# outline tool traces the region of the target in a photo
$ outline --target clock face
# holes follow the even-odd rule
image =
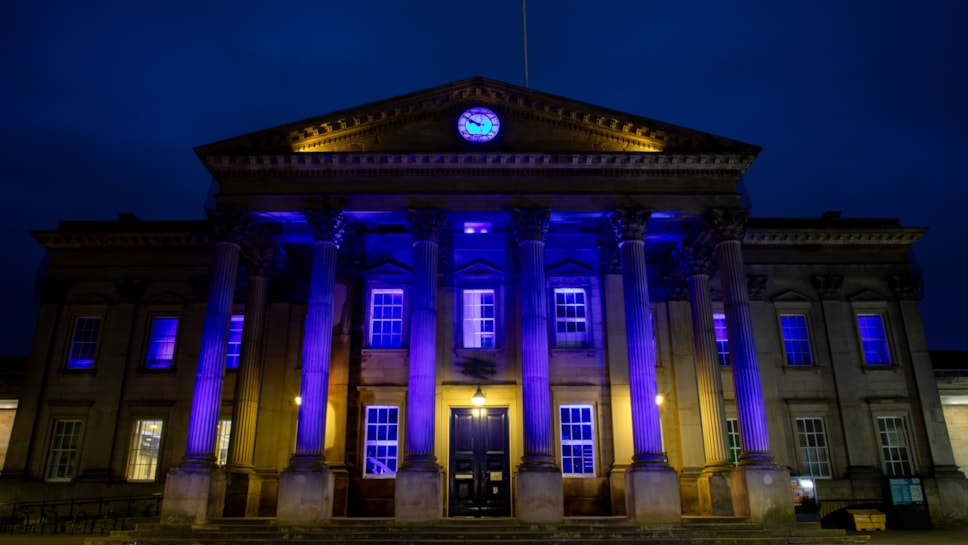
[[[500,127],[500,121],[497,115],[489,109],[482,107],[474,107],[468,109],[462,113],[458,120],[457,127],[460,134],[464,139],[470,142],[480,143],[487,142],[495,138],[499,131]]]

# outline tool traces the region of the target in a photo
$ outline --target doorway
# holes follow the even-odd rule
[[[472,516],[476,517],[507,516],[511,515],[508,408],[485,408],[451,408],[449,474],[448,483],[450,516]]]

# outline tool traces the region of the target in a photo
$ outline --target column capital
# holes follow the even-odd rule
[[[423,241],[438,242],[441,231],[444,227],[446,218],[444,210],[440,209],[408,209],[407,217],[409,229],[413,237],[414,241]]]
[[[215,242],[228,242],[240,246],[248,235],[251,228],[251,218],[245,210],[215,210],[208,213],[211,223]]]
[[[535,209],[519,209],[517,208],[512,210],[512,219],[518,243],[528,240],[532,240],[543,241],[550,224],[550,209],[545,208]]]
[[[716,242],[731,241],[742,241],[743,234],[749,215],[749,210],[745,209],[714,209],[709,212],[706,217],[706,226],[713,238]]]
[[[899,275],[890,275],[888,279],[895,294],[898,300],[917,300],[919,296],[921,285],[921,276],[908,274],[903,274]]]
[[[674,249],[673,256],[683,273],[687,277],[699,275],[706,276],[711,276],[712,266],[713,248],[706,246],[702,246],[681,244]]]
[[[842,297],[842,290],[844,277],[841,275],[814,275],[811,279],[814,287],[817,291],[821,300],[840,300]]]
[[[647,223],[651,217],[652,209],[627,209],[621,208],[615,210],[609,217],[616,238],[620,243],[630,241],[644,241]]]
[[[311,228],[313,235],[315,241],[331,242],[337,246],[341,244],[348,219],[341,209],[323,209],[309,209],[304,211],[304,215]]]

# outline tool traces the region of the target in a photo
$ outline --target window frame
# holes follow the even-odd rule
[[[461,350],[488,350],[499,349],[502,345],[500,336],[501,326],[501,319],[500,292],[497,288],[489,286],[467,286],[459,289],[458,291],[460,315],[460,322],[458,327]],[[494,328],[490,333],[493,340],[493,346],[468,346],[467,339],[467,322],[476,318],[468,318],[467,313],[466,294],[475,292],[490,292],[493,299],[491,305],[493,314],[490,319]],[[487,332],[473,331],[474,335]]]
[[[881,468],[885,476],[890,478],[903,477],[909,477],[917,475],[918,464],[916,458],[916,448],[908,424],[910,420],[909,415],[896,412],[886,412],[879,414],[874,414],[875,432],[878,438],[879,456],[881,463]],[[885,445],[884,440],[884,433],[881,428],[881,422],[890,419],[900,422],[904,444],[899,446]],[[893,448],[903,448],[907,456],[907,460],[901,460],[887,459],[887,450]],[[904,464],[908,465],[909,473],[894,473],[892,468],[894,464]]]
[[[784,364],[789,367],[801,368],[816,367],[813,346],[814,345],[810,317],[809,312],[785,309],[777,309],[777,321]],[[803,322],[802,326],[804,338],[792,339],[788,339],[786,335],[787,329],[784,324],[784,318],[801,318]],[[803,363],[793,363],[790,356],[791,352],[788,345],[789,342],[798,343],[805,343],[806,351],[802,350],[797,353],[806,355],[808,361]]]
[[[712,314],[712,318],[714,329],[714,335],[717,352],[717,362],[721,368],[728,368],[732,367],[732,357],[730,351],[728,333],[726,322],[726,316],[724,310],[714,310]],[[717,326],[717,320],[719,320],[721,315],[722,327]],[[719,330],[723,332],[724,338],[719,337]]]
[[[800,475],[810,477],[814,479],[833,479],[832,451],[826,429],[826,422],[824,416],[810,415],[793,416],[796,435],[797,455],[799,463]],[[803,445],[805,434],[809,441],[809,437],[821,437],[824,445]],[[814,450],[810,452],[822,452],[822,459],[810,460],[805,449],[822,449],[822,451]],[[814,431],[801,430],[800,423],[808,421],[814,423]],[[807,469],[811,465],[817,465],[822,473],[825,465],[826,474],[814,474]],[[821,430],[817,433],[815,425],[819,421]]]
[[[408,348],[409,296],[407,288],[399,285],[372,285],[367,291],[366,307],[365,311],[366,337],[366,349],[373,350],[398,350]],[[396,346],[374,346],[373,341],[373,321],[376,319],[374,315],[374,295],[379,293],[399,293],[401,297],[400,336],[400,343]]]
[[[154,314],[147,317],[147,336],[145,342],[145,346],[144,357],[142,361],[142,368],[147,371],[168,371],[173,369],[177,354],[179,338],[179,331],[182,324],[181,316],[173,314]],[[170,360],[167,360],[167,365],[152,364],[152,355],[156,353],[153,347],[159,344],[156,340],[154,331],[156,320],[166,320],[164,319],[175,320],[175,324],[170,343]]]
[[[400,447],[402,426],[402,411],[400,406],[396,405],[374,403],[363,405],[361,464],[362,479],[395,479],[402,460],[402,452]],[[377,448],[394,449],[394,454],[381,457],[377,456],[378,459],[385,461],[392,459],[395,463],[391,473],[370,473],[369,457],[368,453],[371,446]],[[395,422],[389,422],[384,423],[378,422],[372,423],[377,431],[377,438],[371,440],[369,433],[371,428],[371,409],[378,411],[387,409],[389,417],[390,411],[395,412]],[[395,435],[393,439],[379,439],[379,432],[380,426],[386,426],[387,430],[393,429]]]
[[[244,313],[234,312],[230,315],[229,327],[226,339],[226,345],[225,368],[229,371],[234,371],[238,369],[241,359],[242,343],[244,332],[244,321],[245,317]],[[234,327],[235,322],[241,324],[239,328]],[[236,341],[234,335],[237,331],[237,339]]]
[[[220,418],[217,424],[217,428],[214,455],[216,464],[222,466],[227,464],[233,424],[231,418]]]
[[[132,420],[125,466],[125,482],[157,482],[162,455],[162,443],[164,439],[165,427],[165,422],[163,418],[137,418]],[[150,478],[136,478],[131,475],[139,467],[145,466],[135,462],[135,456],[143,450],[139,448],[136,449],[134,443],[137,438],[144,437],[144,433],[140,433],[142,424],[148,424],[151,423],[156,423],[160,426],[154,458],[154,464],[152,469]],[[152,467],[150,463],[147,467]]]
[[[595,405],[591,403],[562,403],[558,405],[557,420],[559,455],[563,478],[596,478],[598,474],[598,443]],[[587,425],[590,437],[573,438],[565,439],[565,425],[573,427],[577,425],[582,431]],[[572,411],[576,410],[580,412],[587,409],[589,418],[587,422],[583,419],[577,422],[570,420],[566,423],[564,419],[564,410]],[[572,460],[571,468],[575,467],[575,462],[580,460],[582,468],[589,467],[586,457],[590,458],[590,472],[584,472],[566,471],[566,457]],[[573,453],[566,456],[566,447],[577,447],[581,449],[577,455]],[[584,447],[590,447],[588,456],[584,452]]]
[[[76,417],[64,417],[51,420],[51,426],[44,473],[44,482],[72,482],[76,476],[76,472],[82,446],[84,427],[84,419]],[[56,446],[59,437],[64,437],[63,433],[58,433],[58,426],[61,422],[74,424],[74,446],[66,448]],[[51,476],[55,468],[55,459],[59,467],[67,467],[66,475]],[[59,464],[61,452],[70,452],[70,458],[67,464]]]
[[[889,324],[886,310],[880,309],[855,308],[854,315],[854,325],[857,336],[858,347],[864,368],[890,368],[894,366],[896,360],[891,339]],[[868,356],[868,352],[865,345],[864,329],[861,324],[861,317],[875,318],[879,319],[881,331],[883,334],[883,338],[873,340],[880,343],[883,350],[883,356],[887,357],[887,362],[871,362]]]
[[[86,313],[74,316],[65,360],[65,369],[72,371],[94,371],[97,367],[97,362],[100,345],[100,339],[103,333],[104,316]],[[82,320],[97,320],[97,330],[93,340],[78,339],[79,329]],[[90,365],[80,365],[75,362],[75,347],[83,344],[92,346],[90,353]]]
[[[568,284],[564,285],[551,285],[550,309],[550,317],[549,324],[551,328],[554,349],[586,349],[594,346],[592,330],[593,324],[591,309],[591,287],[583,284]],[[570,332],[559,333],[558,329],[559,323],[557,295],[559,292],[568,293],[581,293],[584,300],[582,304],[584,315],[581,322],[584,326],[584,340],[576,342],[566,342],[558,335],[570,335]],[[566,315],[564,323],[580,323],[577,321],[568,320]],[[567,300],[564,307],[568,308]]]
[[[734,465],[738,465],[742,454],[741,437],[739,429],[739,424],[738,417],[727,417],[725,420],[725,429],[727,441],[727,449],[730,455],[730,459]]]

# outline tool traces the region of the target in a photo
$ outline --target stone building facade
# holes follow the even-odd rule
[[[112,222],[62,222],[56,230],[34,233],[51,257],[40,281],[40,318],[0,484],[2,498],[58,498],[163,492],[163,520],[203,522],[223,516],[274,516],[287,523],[312,524],[333,516],[386,516],[418,521],[457,516],[513,516],[525,521],[552,522],[574,515],[623,515],[642,522],[670,522],[684,515],[737,515],[760,521],[793,520],[796,477],[811,477],[820,500],[835,506],[888,501],[888,477],[920,478],[933,521],[945,524],[965,520],[968,494],[947,434],[916,301],[919,283],[907,255],[924,230],[901,226],[896,220],[846,219],[833,212],[817,219],[750,218],[740,183],[759,147],[486,79],[474,78],[199,147],[195,151],[218,185],[207,220],[145,222],[127,214]]]

